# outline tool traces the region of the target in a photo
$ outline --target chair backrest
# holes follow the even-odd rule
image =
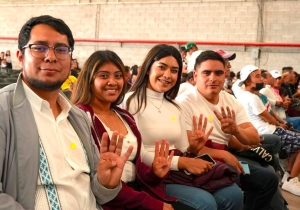
[[[6,82],[9,83],[13,83],[17,82],[17,78],[14,78],[9,77],[5,78]]]
[[[18,78],[19,76],[19,74],[15,73],[13,74],[12,75],[11,73],[10,78]]]
[[[7,83],[2,82],[4,83],[0,82],[0,88],[2,88],[12,83],[8,83],[6,82]]]

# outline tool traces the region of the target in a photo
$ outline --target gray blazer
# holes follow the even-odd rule
[[[16,83],[0,89],[0,210],[25,209],[34,209],[39,166],[39,139],[38,132],[33,113],[30,104],[25,95],[22,82],[21,75]],[[90,126],[86,114],[73,105],[68,118],[74,129],[77,133],[83,144],[86,150],[90,165],[91,173],[91,188],[96,198],[97,204],[103,204],[113,199],[119,192],[121,188],[121,183],[116,189],[107,189],[98,183],[97,176],[97,167],[99,160],[99,153],[92,138]]]

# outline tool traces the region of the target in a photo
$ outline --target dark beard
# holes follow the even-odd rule
[[[68,77],[64,80],[59,80],[55,82],[50,83],[46,83],[40,80],[31,78],[26,75],[25,71],[23,71],[23,74],[26,80],[29,84],[30,85],[35,88],[41,90],[51,92],[51,91],[55,91],[61,88],[61,87],[64,82]]]

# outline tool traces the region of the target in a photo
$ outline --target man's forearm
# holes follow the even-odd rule
[[[257,131],[253,126],[249,127],[243,127],[239,126],[238,132],[233,135],[243,144],[248,145],[254,145],[259,143],[260,141],[260,139]]]

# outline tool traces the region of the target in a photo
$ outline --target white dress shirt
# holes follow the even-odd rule
[[[51,178],[56,190],[59,203],[61,209],[79,210],[91,210],[96,209],[96,201],[90,185],[90,170],[85,152],[82,144],[74,129],[67,118],[71,105],[60,94],[57,101],[62,110],[55,120],[49,103],[38,96],[23,82],[25,93],[31,105],[40,138],[40,141],[48,163]],[[50,209],[48,202],[49,196],[47,196],[47,189],[41,180],[42,180],[40,172],[38,175],[35,208],[36,210],[44,209],[42,210]]]

